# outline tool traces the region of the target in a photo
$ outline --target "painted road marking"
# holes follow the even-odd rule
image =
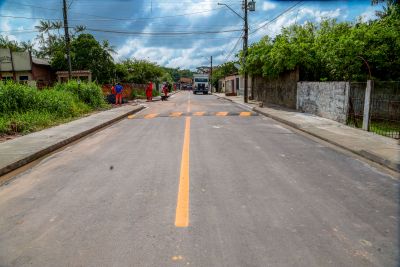
[[[189,151],[190,143],[190,125],[191,117],[186,117],[185,127],[184,138],[182,153],[181,165],[180,174],[178,195],[177,202],[175,222],[175,227],[188,227],[189,223],[189,155],[190,149]]]
[[[250,116],[253,114],[250,112],[240,112],[239,116],[244,116],[245,117]]]
[[[180,117],[182,114],[182,112],[172,112],[170,115],[170,117]]]
[[[234,116],[245,117],[258,116],[258,114],[253,112],[207,112],[201,111],[199,112],[182,112],[160,113],[155,113],[144,115],[130,115],[129,114],[128,119],[149,119],[157,117],[176,117],[197,116],[195,117],[204,116]],[[188,104],[189,106],[189,101]]]
[[[224,116],[228,115],[228,112],[218,112],[214,115],[219,116]]]
[[[187,111],[188,113],[191,112],[191,96],[190,91],[188,97],[188,102]]]
[[[148,114],[143,117],[146,119],[150,119],[155,117],[159,114],[157,113],[151,113],[153,114]]]

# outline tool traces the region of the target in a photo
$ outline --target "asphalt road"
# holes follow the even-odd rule
[[[399,181],[388,175],[349,155],[295,132],[271,119],[260,116],[252,116],[240,107],[214,96],[192,95],[185,91],[173,96],[169,101],[149,103],[149,108],[50,156],[0,189],[0,266],[259,266],[399,266]]]

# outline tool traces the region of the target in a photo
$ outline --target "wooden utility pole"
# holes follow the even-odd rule
[[[246,62],[248,50],[248,18],[247,14],[248,8],[248,4],[247,0],[244,0],[244,23],[243,50],[243,64],[244,68],[246,65]],[[248,101],[248,74],[245,68],[244,75],[244,102],[247,103]]]
[[[210,90],[211,94],[213,93],[212,89],[213,83],[212,84],[213,80],[212,82],[213,69],[213,65],[212,62],[213,58],[211,55],[210,61],[211,65],[210,70]]]
[[[67,11],[67,7],[66,0],[63,0],[63,10],[64,26],[65,36],[66,48],[66,52],[68,63],[68,76],[70,80],[72,77],[72,69],[70,53],[70,42],[68,22]]]

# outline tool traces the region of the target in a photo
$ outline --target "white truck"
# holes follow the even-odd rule
[[[194,74],[193,77],[193,93],[195,94],[199,93],[208,94],[209,86],[209,75],[207,74]]]

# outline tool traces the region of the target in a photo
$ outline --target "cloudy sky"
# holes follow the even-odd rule
[[[150,60],[164,66],[195,69],[196,66],[208,65],[211,55],[215,65],[234,59],[236,54],[242,45],[242,38],[243,20],[233,13],[227,7],[216,4],[220,2],[227,4],[238,13],[242,15],[241,0],[88,0],[68,0],[69,10],[69,19],[71,26],[78,25],[85,25],[88,32],[94,34],[98,40],[108,39],[118,53],[114,57],[116,61],[132,57]],[[255,42],[265,35],[274,36],[280,32],[281,28],[295,23],[302,24],[308,21],[319,21],[323,18],[335,18],[341,21],[353,21],[359,17],[365,20],[374,18],[374,12],[382,6],[371,6],[370,0],[345,1],[275,1],[257,0],[255,12],[249,12],[249,25],[250,29],[249,44]],[[35,40],[36,33],[33,28],[42,19],[62,20],[62,0],[0,0],[0,34],[19,41]]]

